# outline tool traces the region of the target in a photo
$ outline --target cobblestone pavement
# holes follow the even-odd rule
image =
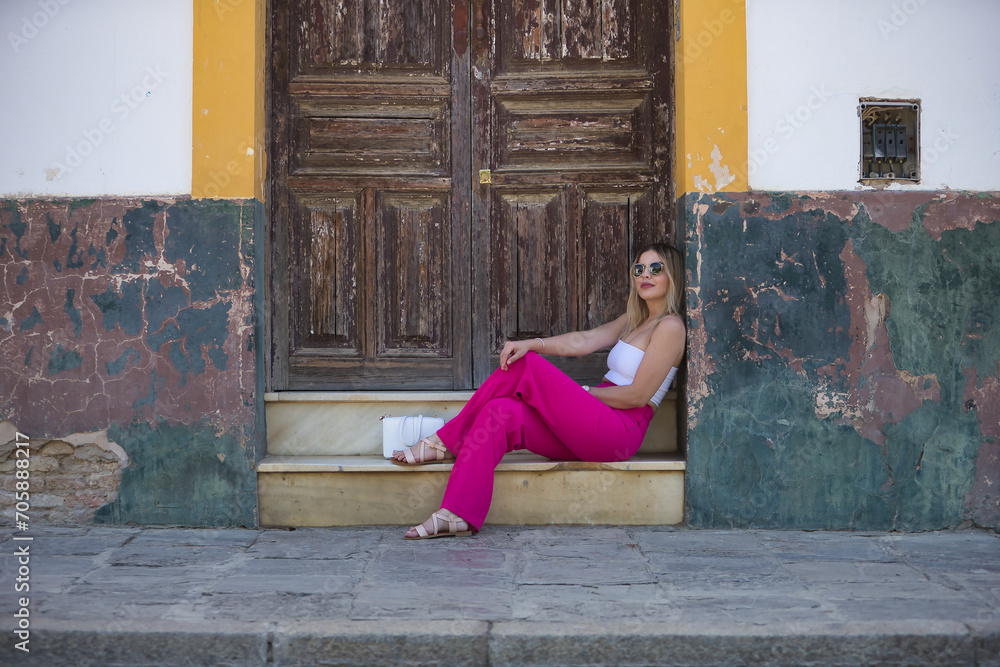
[[[92,527],[32,529],[31,540],[14,540],[13,530],[0,537],[0,607],[5,619],[0,664],[133,665],[539,664],[708,665],[975,665],[1000,667],[1000,535],[976,530],[916,534],[754,531],[700,531],[659,527],[489,527],[474,537],[404,542],[399,527],[272,530]],[[23,622],[27,608],[29,635],[13,633]],[[20,578],[28,580],[29,592],[16,592]],[[15,648],[27,635],[29,654]]]

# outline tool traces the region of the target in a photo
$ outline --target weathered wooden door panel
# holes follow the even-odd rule
[[[498,72],[525,71],[559,71],[580,61],[601,61],[614,68],[636,63],[636,21],[640,18],[648,24],[653,17],[643,13],[643,8],[634,0],[505,0],[496,4],[491,13],[496,16],[497,56]]]
[[[469,157],[453,156],[453,144],[468,145],[468,56],[454,52],[453,3],[446,0],[275,0],[273,83],[275,94],[273,144],[275,172],[272,200],[274,256],[272,385],[279,389],[464,389],[471,384],[469,253]],[[465,74],[456,82],[453,68]]]
[[[493,258],[494,274],[490,312],[496,313],[493,337],[497,340],[506,340],[509,334],[541,336],[560,324],[560,314],[572,309],[571,292],[563,288],[575,272],[564,262],[551,260],[571,256],[575,238],[567,238],[566,209],[563,188],[539,189],[532,188],[516,189],[498,188],[493,190],[496,239]],[[521,282],[511,284],[506,282],[512,275]]]
[[[508,337],[533,337],[597,325],[621,313],[628,287],[623,268],[636,246],[672,233],[669,183],[670,3],[654,0],[275,0],[272,28],[272,275],[271,386],[275,389],[444,389],[475,387],[496,366],[499,349]],[[579,379],[596,380],[605,363],[600,358],[554,360]],[[492,169],[492,183],[480,185],[473,173]]]
[[[482,0],[474,4],[482,38],[474,40],[473,113],[473,165],[492,171],[492,184],[473,190],[473,254],[491,257],[489,270],[477,274],[473,309],[496,312],[497,323],[486,332],[475,332],[475,374],[478,382],[498,361],[498,354],[506,338],[529,338],[594,327],[623,313],[628,291],[625,266],[637,246],[671,235],[671,197],[668,179],[669,121],[669,3],[646,0]],[[594,381],[604,372],[603,357],[553,359],[576,379]]]
[[[563,92],[553,90],[498,94],[495,99],[499,142],[496,169],[540,169],[561,168],[572,171],[617,168],[639,169],[650,164],[648,143],[651,121],[650,92],[585,91]]]
[[[419,73],[445,76],[450,58],[451,3],[439,0],[289,0],[292,22],[292,53],[298,55],[297,75],[341,74],[350,77],[366,73]]]
[[[377,330],[375,357],[449,357],[452,352],[452,335],[450,311],[451,295],[450,280],[453,257],[449,233],[448,196],[443,193],[437,196],[380,195],[377,200],[379,237],[377,241],[378,273],[375,295],[377,304],[375,321]]]
[[[663,235],[653,211],[652,188],[638,189],[615,188],[586,190],[581,195],[581,266],[586,267],[580,292],[585,329],[596,326],[615,318],[623,312],[623,294],[628,295],[629,281],[625,268],[631,260],[635,249]]]
[[[346,193],[340,196],[333,193],[328,198],[299,200],[296,210],[298,228],[309,231],[303,243],[309,254],[308,284],[302,285],[301,298],[308,298],[309,302],[298,304],[301,319],[308,317],[309,329],[301,344],[307,346],[323,346],[351,356],[360,356],[363,347],[364,327],[366,320],[354,282],[360,270],[360,241],[363,237],[361,193]]]
[[[446,175],[449,170],[444,161],[449,152],[447,97],[416,99],[398,94],[393,98],[373,99],[307,93],[309,97],[298,102],[295,111],[301,120],[297,142],[299,147],[294,168],[296,174],[319,174],[351,171]]]

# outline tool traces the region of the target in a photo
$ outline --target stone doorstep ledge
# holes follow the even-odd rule
[[[683,522],[684,461],[676,460],[637,459],[615,463],[559,462],[530,454],[509,453],[497,468],[494,480],[494,496],[487,522],[508,525],[560,524],[587,525],[670,525]],[[261,525],[271,527],[304,526],[416,525],[439,506],[453,463],[406,466],[396,465],[379,456],[296,456],[268,456],[258,466],[258,494]]]
[[[415,392],[284,392],[267,394],[266,421],[267,454],[273,456],[378,456],[382,451],[383,417],[421,414],[450,420],[461,410],[471,396],[471,392]],[[677,451],[679,435],[676,401],[666,401],[652,421],[640,449],[642,453],[666,455]]]
[[[677,666],[747,664],[780,667],[822,663],[831,667],[877,664],[919,666],[960,665],[996,667],[1000,650],[1000,625],[973,629],[963,624],[944,621],[890,621],[867,623],[822,624],[805,622],[758,627],[727,623],[723,618],[713,625],[676,623],[546,623],[519,621],[433,620],[292,620],[272,622],[230,622],[220,619],[188,623],[163,619],[130,621],[128,628],[117,628],[106,620],[64,621],[39,618],[32,624],[31,653],[17,652],[9,641],[0,646],[0,663],[26,665],[72,664],[78,667],[117,665],[253,665],[292,664],[303,666],[336,665],[590,665],[605,664]]]
[[[360,392],[284,391],[282,392],[265,392],[264,397],[265,403],[295,402],[300,403],[395,403],[418,402],[444,402],[448,403],[467,402],[473,395],[473,391],[392,391]],[[678,391],[668,391],[664,401],[677,400]]]
[[[338,473],[351,473],[374,472],[382,473],[445,472],[453,468],[453,463],[441,463],[412,466],[397,465],[379,456],[267,456],[256,466],[259,473],[319,472]],[[524,453],[513,453],[505,456],[496,469],[497,472],[591,471],[644,471],[683,472],[687,468],[683,457],[671,455],[641,455],[626,461],[609,462],[554,461],[534,454]]]

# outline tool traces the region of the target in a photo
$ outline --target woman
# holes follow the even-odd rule
[[[656,408],[672,382],[684,352],[686,333],[679,311],[682,297],[682,257],[676,249],[661,243],[643,247],[631,268],[631,287],[625,315],[594,329],[546,338],[506,342],[500,354],[500,368],[487,379],[458,414],[433,435],[404,450],[394,452],[394,462],[406,466],[455,460],[440,510],[404,534],[407,539],[468,535],[481,528],[492,498],[494,469],[506,452],[522,449],[556,460],[619,461],[633,457],[640,445]],[[581,386],[535,353],[563,356],[579,356],[614,346],[608,356],[609,370],[603,383],[595,387]]]

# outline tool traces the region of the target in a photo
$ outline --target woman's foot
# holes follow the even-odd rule
[[[458,536],[469,536],[473,532],[467,522],[448,510],[442,508],[432,514],[424,523],[409,529],[404,535],[405,539],[427,539],[439,537]]]
[[[452,461],[454,457],[435,434],[421,440],[414,446],[393,452],[393,462],[408,465],[417,465],[431,463],[442,463]]]

